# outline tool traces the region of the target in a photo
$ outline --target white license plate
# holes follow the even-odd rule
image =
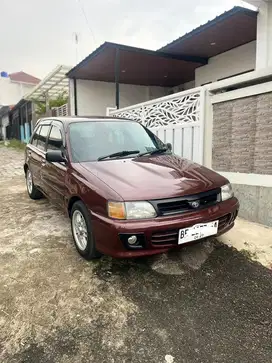
[[[213,222],[198,224],[188,228],[180,229],[179,234],[179,244],[182,244],[190,242],[197,240],[214,235],[218,234],[218,227],[219,221],[213,221]]]

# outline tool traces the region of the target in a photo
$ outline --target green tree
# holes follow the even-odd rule
[[[49,100],[49,109],[51,109],[55,107],[59,107],[67,103],[68,101],[68,96],[67,92],[63,92],[63,93],[57,96],[56,98],[52,99]],[[36,106],[36,114],[39,116],[41,116],[45,114],[46,112],[46,105],[45,101],[35,100],[37,99],[32,99],[32,101]]]

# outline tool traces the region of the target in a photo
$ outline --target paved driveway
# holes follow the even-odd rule
[[[34,202],[27,197],[22,170],[22,154],[2,147],[0,151],[1,168],[0,173],[0,221],[1,225],[0,246],[0,363],[77,363],[86,362],[103,363],[141,362],[148,363],[208,362],[217,363],[244,363],[253,362],[268,363],[272,361],[272,301],[272,273],[260,265],[251,262],[241,254],[225,246],[217,245],[212,241],[186,248],[181,253],[137,260],[115,260],[105,257],[95,262],[86,262],[78,256],[72,244],[69,221],[45,200]]]

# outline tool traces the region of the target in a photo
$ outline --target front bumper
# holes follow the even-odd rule
[[[236,198],[232,198],[226,201],[221,202],[214,206],[204,209],[181,214],[173,216],[161,217],[145,220],[129,220],[123,221],[115,220],[99,215],[92,213],[92,221],[97,249],[101,252],[108,255],[119,258],[124,258],[145,256],[157,254],[166,252],[170,249],[178,247],[178,233],[179,229],[189,227],[199,223],[205,223],[210,221],[219,220],[219,226],[218,235],[225,233],[234,226],[234,222],[237,216],[239,208],[239,203]],[[120,234],[143,234],[145,241],[143,248],[131,249],[127,248],[120,238]]]

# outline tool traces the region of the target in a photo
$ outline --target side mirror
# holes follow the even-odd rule
[[[46,160],[49,162],[67,162],[66,158],[63,155],[62,151],[60,150],[51,150],[46,152]]]
[[[166,146],[170,152],[171,150],[172,152],[172,144],[171,143],[167,143]]]

